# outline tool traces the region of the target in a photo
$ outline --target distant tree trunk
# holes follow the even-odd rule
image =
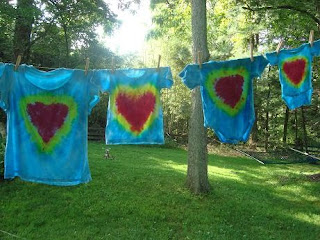
[[[304,133],[304,144],[305,152],[308,152],[308,148],[307,137],[306,122],[304,111],[304,107],[301,107],[302,124],[302,125]]]
[[[298,138],[298,120],[297,109],[295,109],[295,147],[298,147],[300,150],[300,146],[298,146],[299,141]]]
[[[284,125],[283,139],[283,143],[285,143],[286,145],[287,139],[287,131],[288,127],[289,113],[289,108],[286,106],[285,118]]]
[[[317,12],[316,10],[317,14],[317,18],[320,19],[320,3],[318,0],[316,8]],[[320,24],[318,23],[317,24],[318,30],[320,33]]]
[[[14,33],[14,52],[13,61],[15,61],[18,55],[22,55],[22,59],[24,62],[28,62],[30,58],[30,50],[29,46],[31,42],[30,38],[32,29],[32,25],[34,20],[34,0],[18,0],[17,3],[17,12]]]
[[[208,179],[208,172],[207,139],[207,133],[204,124],[202,106],[200,91],[200,87],[196,87],[192,92],[191,118],[189,123],[188,144],[188,163],[187,178],[186,182],[187,186],[192,192],[197,194],[209,192],[210,186]],[[191,0],[192,10],[192,28],[193,50],[194,59],[197,59],[197,52],[201,51],[202,61],[207,61],[209,58],[209,52],[207,46],[207,38],[206,5],[206,0]]]
[[[252,128],[251,135],[249,143],[252,144],[259,142],[258,141],[258,114],[259,114],[257,105],[254,102],[255,120],[254,124]],[[256,51],[258,49],[259,39],[259,34],[255,34],[251,36],[251,41],[253,44],[253,49]],[[257,80],[256,77],[253,81],[253,88],[254,100],[258,99],[257,98]]]
[[[253,126],[252,129],[251,137],[250,140],[251,138],[251,143],[257,143],[258,141],[258,117],[259,111],[258,113],[258,108],[255,103],[254,105],[255,117],[255,121]],[[254,86],[253,84],[254,90],[254,99],[258,99],[256,97],[257,89],[256,78],[254,81]]]
[[[267,97],[266,102],[267,100],[266,112],[265,129],[265,151],[268,151],[269,139],[269,100],[271,92],[271,86],[269,82],[268,84],[268,88]]]
[[[69,45],[70,45],[69,39],[68,32],[66,24],[64,24],[63,27],[64,33],[65,43],[66,51],[66,55],[65,66],[68,67],[69,63],[70,49]]]

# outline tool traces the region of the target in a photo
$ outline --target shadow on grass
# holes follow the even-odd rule
[[[195,196],[183,187],[186,176],[186,152],[182,150],[133,146],[113,147],[111,151],[116,156],[116,160],[107,160],[103,158],[103,145],[95,144],[90,146],[90,165],[93,181],[89,183],[73,187],[56,187],[24,182],[17,180],[0,184],[0,228],[28,239],[312,239],[319,239],[319,200],[316,194],[319,189],[314,183],[295,181],[278,186],[279,180],[274,181],[276,172],[296,174],[290,167],[286,169],[262,166],[248,159],[209,156],[209,177],[213,192],[204,196]],[[295,189],[301,191],[301,197],[294,193]],[[0,234],[0,239],[7,239]]]

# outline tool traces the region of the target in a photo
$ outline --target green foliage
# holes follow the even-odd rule
[[[100,95],[100,100],[98,104],[93,108],[92,112],[89,117],[88,122],[89,127],[93,126],[98,127],[104,128],[106,125],[106,117],[108,106],[108,94],[104,93]]]
[[[320,234],[318,225],[320,220],[318,202],[320,186],[318,182],[309,181],[307,176],[319,172],[319,166],[306,164],[263,166],[250,159],[235,157],[225,157],[217,155],[209,155],[208,175],[213,191],[209,195],[195,196],[184,188],[187,166],[187,152],[180,149],[168,149],[156,147],[124,146],[111,146],[111,153],[116,160],[104,160],[105,144],[89,143],[89,151],[90,167],[93,179],[90,183],[72,187],[60,187],[24,182],[17,179],[13,181],[0,183],[0,229],[27,239],[78,239],[213,239],[244,239],[248,240],[287,239],[300,239],[317,240]],[[0,231],[0,239],[7,240],[13,238]]]
[[[0,136],[0,180],[2,180],[4,176],[4,161],[5,145],[6,141],[5,140],[4,135],[3,137],[1,133]]]
[[[12,57],[12,48],[13,50],[12,42],[13,36],[14,22],[15,12],[13,7],[6,1],[0,1],[0,54],[0,61],[7,62],[5,61],[10,61]]]
[[[274,51],[280,39],[285,39],[285,48],[294,48],[308,41],[309,33],[311,29],[315,30],[315,38],[319,39],[320,35],[319,29],[317,29],[316,20],[320,18],[319,12],[320,4],[315,0],[301,3],[295,0],[278,1],[274,0],[263,1],[251,0],[247,1],[231,0],[212,0],[207,2],[207,16],[208,46],[212,60],[226,60],[238,58],[249,57],[249,41],[253,39],[255,55]],[[164,95],[164,104],[166,131],[170,133],[186,134],[186,127],[190,112],[185,110],[190,107],[190,90],[180,84],[180,80],[177,76],[184,66],[193,62],[191,54],[191,29],[190,1],[184,0],[178,1],[152,1],[153,7],[153,18],[155,26],[150,35],[152,45],[158,44],[159,53],[165,56],[174,73],[176,86],[172,90],[174,94],[169,91]],[[261,79],[255,82],[255,99],[257,126],[257,137],[261,144],[268,140],[273,145],[281,144],[284,131],[285,105],[281,97],[280,85],[277,68],[266,69]],[[319,120],[320,115],[319,96],[320,81],[319,62],[317,57],[314,62],[313,73],[313,86],[315,90],[311,106],[304,108],[305,112],[308,138],[309,142],[315,142],[320,136]],[[297,125],[294,120],[294,111],[290,112],[288,128],[288,143],[294,143],[303,139],[302,118],[299,110]],[[265,98],[270,90],[270,98]],[[267,130],[267,112],[269,117]],[[298,136],[296,140],[296,128]]]

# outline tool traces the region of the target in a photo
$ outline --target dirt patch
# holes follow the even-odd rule
[[[317,174],[309,175],[307,177],[310,181],[319,182],[320,182],[320,173]]]

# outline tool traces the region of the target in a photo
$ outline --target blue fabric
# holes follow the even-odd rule
[[[96,76],[102,83],[102,89],[109,92],[109,103],[107,117],[107,123],[105,135],[106,137],[106,144],[164,144],[163,116],[160,99],[160,90],[163,88],[170,88],[173,83],[170,67],[163,67],[158,71],[152,68],[144,69],[131,69],[117,70],[113,73],[108,70],[100,70]]]
[[[0,78],[2,76],[5,68],[5,64],[0,62]]]
[[[263,56],[256,56],[253,62],[248,58],[235,60],[218,62],[212,61],[203,64],[201,69],[195,64],[186,66],[179,76],[181,77],[184,84],[191,89],[200,86],[204,116],[204,125],[213,129],[221,142],[232,143],[234,144],[240,141],[247,141],[252,127],[254,123],[255,118],[252,87],[252,79],[261,75],[268,62]]]
[[[4,72],[5,68],[6,65],[4,63],[0,63],[0,78],[1,78]],[[3,89],[5,87],[4,84],[6,84],[1,81],[0,82],[0,89]],[[0,101],[0,107],[2,108],[6,107],[3,105],[5,104]],[[1,96],[0,94],[0,98],[1,100]],[[1,94],[1,90],[0,91]]]
[[[5,179],[17,177],[27,181],[62,186],[74,185],[90,181],[91,177],[88,163],[87,142],[87,133],[88,115],[94,105],[98,102],[99,84],[93,82],[94,71],[89,71],[86,77],[83,70],[75,70],[59,69],[49,72],[42,72],[31,66],[21,65],[16,72],[13,65],[8,64],[1,79],[1,107],[7,112],[7,141],[5,157]]]
[[[316,40],[318,41],[314,41],[312,49],[312,54],[315,56],[320,56],[320,40]]]
[[[281,85],[282,93],[282,98],[286,104],[291,110],[302,106],[311,104],[311,99],[313,90],[311,81],[312,75],[312,60],[313,56],[320,54],[320,42],[317,40],[312,48],[309,44],[303,44],[298,48],[287,50],[281,50],[278,55],[276,52],[268,53],[267,52],[266,57],[269,61],[271,65],[277,65],[279,69],[279,77]]]

